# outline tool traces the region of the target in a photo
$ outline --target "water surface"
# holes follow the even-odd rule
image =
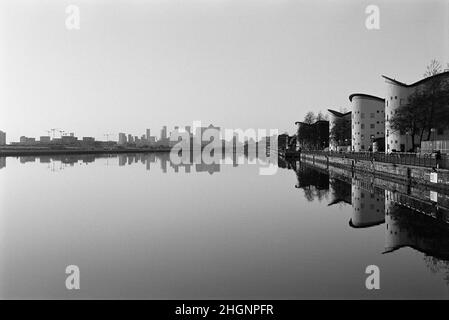
[[[284,163],[275,175],[260,175],[256,164],[207,165],[202,163],[178,167],[170,163],[169,154],[127,154],[123,155],[95,156],[2,158],[0,168],[0,298],[54,298],[231,299],[388,298],[447,298],[449,274],[449,229],[446,222],[394,203],[385,190],[348,179],[339,179],[325,171],[302,165],[293,167]],[[381,271],[380,290],[367,290],[365,286],[365,267],[376,264]],[[65,267],[72,264],[79,266],[81,289],[68,291],[65,286]]]

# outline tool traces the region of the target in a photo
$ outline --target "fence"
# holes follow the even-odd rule
[[[429,153],[434,151],[435,150],[440,150],[441,153],[445,154],[449,154],[449,140],[437,140],[435,141],[422,141],[421,144],[421,152],[427,152]]]
[[[363,152],[340,152],[318,151],[304,151],[303,149],[302,153],[344,158],[359,160],[373,161],[396,164],[436,168],[438,163],[438,168],[449,169],[449,155],[439,155],[438,160],[436,154],[403,153],[391,153],[387,154],[383,153]]]

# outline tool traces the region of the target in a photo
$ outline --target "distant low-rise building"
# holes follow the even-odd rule
[[[76,143],[78,139],[73,135],[69,135],[71,136],[62,136],[61,138],[62,144],[67,145],[75,144]]]
[[[35,138],[28,137],[24,136],[21,136],[19,140],[21,145],[32,145],[36,144],[36,142]]]
[[[43,144],[47,144],[51,142],[51,137],[49,136],[40,136],[39,141],[39,142]]]
[[[93,137],[83,137],[82,140],[82,144],[85,145],[91,146],[95,144],[95,138]]]

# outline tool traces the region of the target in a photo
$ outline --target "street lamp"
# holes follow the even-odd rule
[[[435,147],[435,133],[436,129],[435,128],[431,128],[430,131],[431,133],[432,131],[432,153]]]

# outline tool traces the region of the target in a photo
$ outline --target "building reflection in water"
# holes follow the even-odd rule
[[[350,226],[356,228],[365,228],[381,224],[385,222],[385,198],[383,190],[363,182],[354,178],[352,180],[352,217],[349,223]]]
[[[4,168],[5,166],[6,168],[6,157],[0,157],[0,169]]]
[[[29,162],[36,162],[37,159],[40,163],[47,164],[49,169],[53,171],[62,170],[68,166],[72,166],[83,163],[86,164],[102,159],[113,160],[115,159],[120,167],[130,165],[141,164],[145,165],[146,170],[150,171],[152,166],[159,164],[160,168],[163,173],[167,173],[170,167],[174,173],[180,172],[180,167],[186,173],[196,172],[201,173],[206,173],[213,174],[221,171],[221,164],[229,164],[236,168],[240,164],[245,163],[246,159],[246,154],[232,153],[225,153],[218,159],[219,163],[215,161],[205,161],[202,156],[202,152],[188,152],[183,155],[180,163],[172,163],[169,152],[160,152],[158,153],[134,153],[110,154],[68,155],[34,156],[27,156],[19,157],[20,164],[25,164]],[[6,163],[5,158],[0,158],[0,168],[5,167]],[[113,165],[114,161],[111,161],[111,163],[107,162],[108,165]]]
[[[337,204],[352,205],[352,214],[348,225],[354,228],[368,228],[384,224],[385,246],[381,252],[385,254],[391,253],[404,247],[412,248],[424,254],[424,259],[428,268],[434,272],[444,273],[449,286],[449,194],[438,194],[438,202],[431,201],[432,197],[422,192],[416,192],[410,195],[410,186],[403,186],[397,189],[406,190],[403,194],[395,190],[387,190],[378,185],[373,177],[355,176],[348,172],[344,175],[336,174],[333,170],[326,170],[298,161],[288,162],[278,159],[279,167],[294,170],[297,178],[296,188],[304,189],[308,201],[321,200],[328,195],[330,199],[329,206]]]

